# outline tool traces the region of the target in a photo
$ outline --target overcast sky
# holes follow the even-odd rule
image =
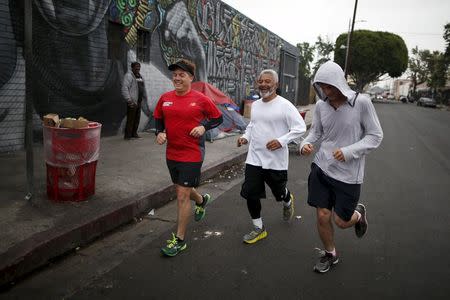
[[[294,45],[301,42],[315,43],[319,34],[334,43],[336,39],[340,34],[348,31],[350,20],[353,14],[355,0],[221,0],[248,17]],[[397,34],[403,38],[409,51],[417,45],[420,49],[438,50],[444,52],[445,44],[443,37],[444,25],[450,22],[450,0],[358,0],[355,29],[367,29],[377,31],[386,31]]]

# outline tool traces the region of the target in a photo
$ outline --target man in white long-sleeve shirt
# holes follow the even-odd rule
[[[249,148],[246,161],[245,178],[241,191],[241,196],[247,200],[247,205],[252,221],[254,229],[242,238],[245,243],[251,244],[268,236],[261,217],[261,198],[265,198],[265,183],[269,186],[276,200],[283,203],[283,219],[288,222],[294,214],[294,197],[286,187],[288,176],[287,172],[289,153],[288,146],[289,142],[300,137],[306,130],[306,126],[300,114],[293,104],[286,99],[276,94],[278,83],[278,74],[273,70],[268,69],[261,72],[256,82],[262,99],[255,101],[252,105],[251,118],[245,134],[237,140],[238,146],[249,143]]]
[[[319,235],[325,248],[322,256],[314,266],[314,270],[321,273],[327,272],[331,266],[337,264],[339,259],[335,248],[332,219],[337,226],[344,229],[354,227],[357,238],[361,238],[367,230],[368,225],[365,206],[359,202],[360,190],[364,175],[365,155],[380,145],[383,137],[383,133],[375,110],[370,100],[367,96],[359,94],[350,89],[346,81],[341,67],[334,62],[328,61],[319,68],[315,76],[313,85],[320,99],[316,105],[311,130],[300,146],[301,155],[310,155],[314,150],[313,144],[320,143],[320,148],[315,155],[308,180],[308,204],[317,208],[317,224]]]

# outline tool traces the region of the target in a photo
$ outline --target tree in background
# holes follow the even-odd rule
[[[315,48],[317,52],[317,59],[314,65],[313,71],[313,75],[314,75],[320,66],[327,61],[332,59],[331,57],[333,53],[334,49],[334,44],[327,39],[327,40],[322,39],[322,37],[318,35],[318,39],[315,44]]]
[[[448,79],[450,76],[450,23],[447,23],[444,27],[444,33],[443,37],[446,43],[446,50],[444,55],[446,68],[446,78]],[[450,97],[450,93],[448,89],[444,94],[443,101],[443,103],[448,105],[448,103]]]
[[[449,66],[450,64],[450,23],[447,23],[444,27],[444,34],[443,36],[446,43],[446,48],[445,55],[447,66]]]
[[[298,79],[298,83],[297,104],[305,105],[310,103],[310,98],[311,72],[311,64],[314,59],[314,54],[315,48],[307,42],[303,42],[296,45],[299,50],[299,58]]]
[[[298,50],[299,48],[299,73],[304,76],[302,77],[310,78],[311,76],[311,64],[314,59],[314,55],[315,47],[310,45],[307,41],[302,43],[298,43],[297,46]]]
[[[446,42],[447,47],[445,52],[424,50],[420,50],[417,46],[411,50],[412,56],[409,60],[409,66],[410,74],[413,84],[412,97],[417,98],[416,86],[426,81],[428,88],[429,86],[432,95],[436,100],[443,103],[447,102],[446,96],[442,94],[446,85],[449,72],[450,60],[450,23],[447,23],[444,27],[444,32],[443,37]]]
[[[358,30],[353,32],[350,48],[349,60],[347,64],[348,70],[348,74],[355,83],[358,90],[363,90],[364,86],[379,79],[382,75],[387,74],[393,78],[398,77],[407,69],[408,63],[408,51],[404,41],[401,37],[393,33],[376,31],[362,30]],[[347,37],[348,33],[343,33],[336,40],[334,51],[334,61],[344,68],[345,64],[346,49]]]
[[[412,82],[412,97],[416,98],[417,95],[416,90],[418,85],[423,83],[427,81],[428,73],[427,64],[426,62],[429,56],[431,55],[429,50],[419,50],[417,46],[415,48],[411,49],[412,57],[409,58],[409,76]]]
[[[317,41],[314,45],[310,45],[308,42],[298,43],[297,47],[299,50],[299,71],[298,96],[297,103],[306,104],[311,103],[310,94],[311,78],[313,77],[320,65],[329,60],[330,60],[334,49],[334,45],[330,42],[328,40],[324,40],[321,36],[318,36]],[[313,69],[313,72],[311,72],[311,65],[316,57]]]
[[[439,90],[445,87],[447,78],[447,74],[448,66],[445,58],[445,54],[439,51],[433,51],[429,56],[427,60],[427,65],[428,73],[427,84],[431,89],[433,97],[438,101],[443,102],[439,94],[438,95]]]

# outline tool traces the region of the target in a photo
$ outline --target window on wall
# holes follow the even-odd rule
[[[126,50],[123,43],[124,39],[123,26],[120,24],[109,22],[108,25],[108,58],[111,59],[115,59],[119,60],[126,59]]]
[[[150,32],[142,30],[138,30],[137,33],[137,43],[136,50],[137,60],[141,62],[150,62]]]

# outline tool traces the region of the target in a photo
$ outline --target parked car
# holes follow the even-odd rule
[[[421,97],[417,102],[417,106],[431,107],[436,108],[437,104],[435,100],[431,98],[423,97]]]
[[[406,103],[407,101],[407,97],[405,96],[400,96],[399,100],[403,103]]]

